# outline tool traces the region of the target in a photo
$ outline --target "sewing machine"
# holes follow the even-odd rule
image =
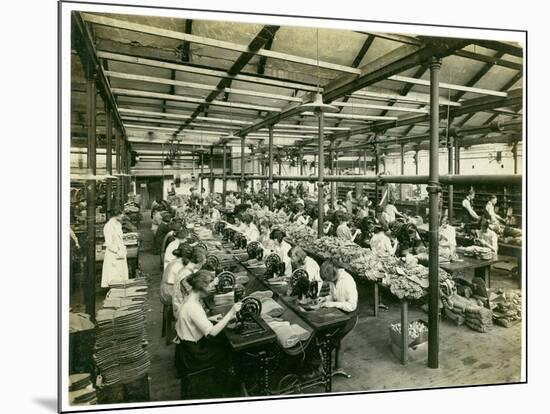
[[[253,242],[248,243],[246,247],[247,252],[250,260],[254,259],[258,260],[262,260],[263,256],[263,249],[260,243],[256,241],[251,241]]]
[[[265,262],[266,269],[265,276],[267,279],[271,278],[275,276],[280,276],[284,275],[285,271],[285,264],[276,253],[272,253],[266,257]]]
[[[236,315],[236,323],[233,329],[236,332],[240,335],[245,336],[260,333],[265,331],[265,328],[259,323],[262,307],[261,301],[254,297],[248,296],[242,300],[242,307]]]
[[[318,283],[314,281],[310,281],[308,273],[303,269],[297,269],[292,273],[289,284],[290,296],[295,296],[299,297],[298,303],[302,305],[310,304],[317,298],[318,292]]]

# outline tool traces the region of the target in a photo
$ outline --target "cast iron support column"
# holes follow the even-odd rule
[[[224,141],[223,146],[223,169],[222,196],[222,201],[225,206],[226,198],[227,178],[227,170],[226,172],[227,164],[227,145]]]
[[[210,157],[209,164],[210,170],[209,189],[209,194],[213,194],[215,189],[214,184],[214,170],[213,166],[214,160],[214,146],[210,147]]]
[[[241,197],[241,201],[244,205],[245,187],[245,176],[244,172],[245,162],[244,164],[245,156],[245,136],[241,136],[241,153],[240,166],[241,174],[240,183]]]
[[[204,187],[204,153],[202,149],[201,148],[200,159],[200,187],[201,187],[199,191],[202,195],[202,190]]]
[[[120,176],[121,170],[121,148],[120,127],[117,125],[115,129],[115,164],[117,176],[116,180],[117,184],[116,195],[116,199],[115,203],[116,207],[120,209],[121,207],[122,194],[121,189],[122,181]]]
[[[404,167],[405,163],[404,158],[404,150],[405,144],[401,144],[400,149],[400,173],[403,177],[404,173]],[[404,197],[403,194],[403,184],[399,184],[400,192],[400,199],[402,202]]]
[[[330,175],[334,175],[334,159],[333,142],[331,141],[329,148],[329,161]],[[335,199],[334,186],[334,181],[330,181],[330,200],[331,208],[334,208]]]
[[[324,115],[322,111],[318,110],[317,109],[316,114],[318,118],[318,132],[319,136],[318,149],[318,218],[318,238],[323,237],[324,217],[324,147]]]
[[[128,200],[128,193],[130,192],[131,186],[130,168],[131,158],[131,152],[129,143],[127,140],[127,147],[126,145],[127,150],[126,155],[126,169],[125,173],[129,176],[126,177],[127,186],[125,196],[125,202],[129,201]]]
[[[112,175],[112,113],[110,107],[105,103],[106,121],[106,169],[107,175]],[[112,179],[108,178],[106,181],[106,207],[107,217],[110,218],[110,214],[112,207]]]
[[[518,143],[516,142],[515,141],[512,148],[513,160],[513,168],[514,174],[517,174],[518,168],[518,156],[517,149]]]
[[[379,172],[379,162],[378,145],[374,144],[375,160],[375,175],[378,176]],[[375,182],[375,206],[378,206],[379,202],[379,201],[378,181],[376,184]]]
[[[455,164],[454,171],[456,175],[459,175],[460,173],[460,140],[457,136],[455,139],[455,155],[454,153],[455,160],[454,158]]]
[[[451,226],[453,222],[454,212],[454,188],[452,184],[448,184],[448,221]],[[454,168],[453,149],[454,141],[452,136],[449,136],[447,145],[448,147],[448,174],[451,175],[454,173]]]
[[[269,129],[268,155],[268,164],[269,168],[268,175],[268,204],[269,210],[273,211],[273,144],[274,126],[270,124]]]
[[[438,254],[439,230],[438,216],[439,208],[439,193],[440,189],[439,180],[439,75],[441,65],[441,60],[434,57],[430,65],[430,138],[429,171],[429,183],[428,187],[429,197],[429,295],[428,366],[431,368],[439,368],[439,258]]]
[[[96,231],[95,227],[96,211],[96,182],[93,178],[92,180],[87,181],[87,275],[84,294],[86,313],[90,315],[91,319],[95,322],[96,312]],[[96,175],[96,78],[94,73],[87,80],[87,130],[88,134],[87,151],[87,166],[90,174]]]
[[[278,174],[280,178],[282,174],[282,161],[280,157],[280,153],[279,151],[278,162]],[[282,193],[282,180],[279,179],[278,182],[278,189],[279,197]]]

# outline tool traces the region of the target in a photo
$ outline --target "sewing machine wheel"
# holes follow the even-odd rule
[[[273,253],[266,257],[265,262],[266,268],[277,269],[277,267],[281,261],[280,257],[277,254]]]
[[[217,289],[219,293],[226,293],[232,290],[235,286],[235,278],[234,274],[228,271],[223,271],[218,276],[217,275],[218,279]]]
[[[240,310],[237,315],[237,319],[242,322],[254,321],[254,316],[258,317],[261,315],[262,305],[260,300],[252,296],[248,296],[242,300],[242,306]]]
[[[215,255],[211,254],[207,255],[205,265],[204,265],[207,270],[210,270],[215,272],[220,266],[220,260]]]
[[[258,253],[261,249],[261,247],[260,243],[256,241],[249,242],[246,248],[249,259],[252,259],[257,258]]]
[[[310,287],[308,273],[303,269],[297,269],[292,273],[290,281],[291,291],[291,296],[298,296],[307,295]]]

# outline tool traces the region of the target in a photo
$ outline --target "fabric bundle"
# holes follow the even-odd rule
[[[517,322],[521,320],[521,292],[500,292],[497,297],[492,303],[496,304],[495,308],[493,311],[493,319],[496,324],[507,328],[513,325]]]
[[[486,308],[480,307],[475,308],[469,308],[465,310],[465,322],[468,327],[476,331],[484,333],[489,331],[492,326],[493,315],[491,310]]]
[[[97,397],[95,388],[93,386],[89,373],[81,373],[70,375],[69,380],[69,405],[93,405],[97,404]]]
[[[148,352],[145,326],[148,307],[146,299],[147,291],[147,283],[145,278],[139,278],[113,286],[107,294],[102,308],[97,313],[96,340],[94,354],[94,359],[100,373],[102,386],[109,386],[119,383],[127,383],[143,377],[148,371],[150,364],[150,360]]]
[[[83,313],[76,313],[70,312],[69,325],[69,331],[70,333],[83,331],[88,330],[96,328],[94,324],[90,319],[90,315]]]
[[[271,298],[267,297],[266,298],[260,299],[262,303],[262,309],[261,314],[264,315],[268,315],[272,317],[279,317],[283,314],[284,310],[284,309],[281,305]]]

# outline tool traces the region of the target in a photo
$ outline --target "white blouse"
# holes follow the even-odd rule
[[[197,342],[204,337],[209,335],[214,325],[208,319],[205,311],[200,302],[193,296],[189,300],[184,303],[179,310],[176,322],[176,331],[179,338],[186,341]]]

